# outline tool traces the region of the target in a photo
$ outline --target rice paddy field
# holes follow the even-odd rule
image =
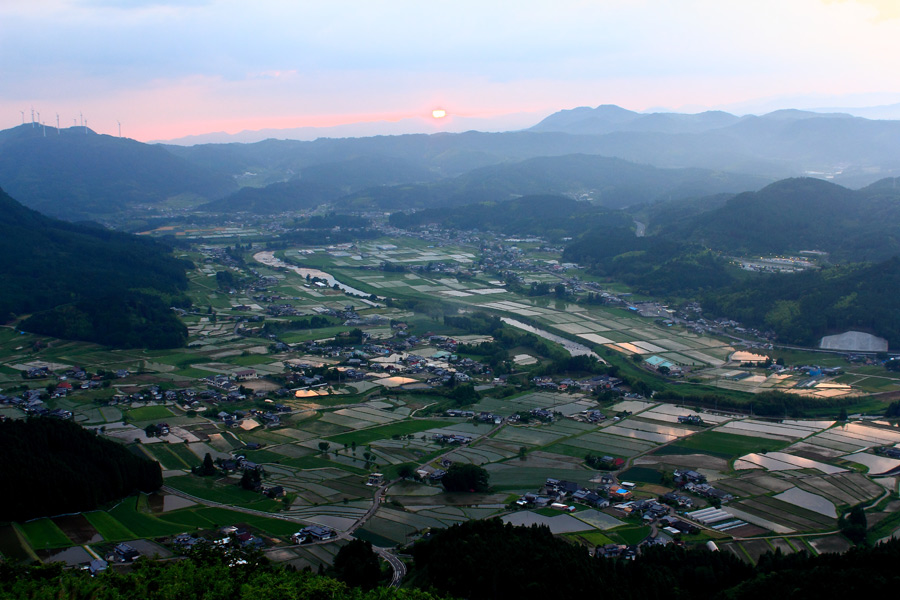
[[[628,520],[622,510],[579,507],[575,514],[509,509],[519,494],[538,491],[549,476],[596,488],[601,473],[585,466],[585,455],[610,456],[628,461],[616,477],[636,483],[635,498],[655,498],[673,488],[667,475],[675,468],[699,468],[717,488],[735,496],[725,507],[758,529],[781,535],[835,530],[837,515],[849,507],[881,499],[896,481],[871,477],[900,466],[900,462],[873,454],[873,446],[900,446],[900,431],[863,422],[840,425],[830,421],[772,421],[717,413],[634,398],[604,408],[610,419],[595,425],[566,418],[599,407],[594,398],[580,393],[533,392],[493,399],[488,386],[471,410],[506,416],[541,408],[563,415],[552,423],[480,424],[460,418],[409,416],[435,399],[411,396],[402,386],[423,376],[384,377],[337,387],[327,394],[283,400],[294,410],[278,428],[256,424],[228,430],[211,415],[189,416],[172,404],[157,403],[131,407],[96,405],[97,392],[54,400],[48,405],[75,411],[78,422],[99,426],[141,455],[160,462],[167,486],[192,498],[176,508],[136,495],[106,510],[15,524],[0,532],[0,552],[32,551],[140,539],[159,539],[185,532],[208,531],[230,524],[245,524],[268,539],[267,556],[303,568],[329,564],[343,542],[293,548],[285,540],[300,527],[313,523],[347,532],[370,510],[376,487],[365,484],[376,470],[392,481],[402,466],[446,468],[448,462],[482,465],[490,475],[490,494],[449,494],[437,483],[405,481],[392,484],[374,516],[353,534],[380,546],[404,545],[427,530],[498,515],[511,524],[547,524],[555,533],[588,543],[639,543],[651,530]],[[582,341],[605,356],[626,357],[631,370],[649,358],[688,368],[707,385],[744,392],[792,388],[798,378],[755,371],[740,381],[731,380],[742,368],[730,361],[735,349],[726,341],[654,324],[630,311],[519,296],[498,281],[458,280],[439,272],[406,273],[359,269],[389,261],[398,265],[471,264],[479,257],[471,247],[430,247],[420,240],[378,240],[348,248],[288,249],[258,264],[260,274],[276,278],[269,292],[280,295],[301,314],[314,315],[351,305],[376,320],[362,328],[375,339],[391,334],[389,320],[404,320],[439,334],[461,336],[465,332],[401,309],[372,306],[328,288],[307,287],[299,276],[269,261],[280,258],[322,269],[363,292],[414,299],[443,299],[467,310],[488,309]],[[189,348],[163,351],[111,350],[88,344],[58,341],[36,355],[30,350],[41,338],[0,328],[0,386],[21,385],[20,368],[45,364],[57,369],[80,365],[129,370],[136,375],[111,383],[112,392],[127,392],[150,383],[174,387],[196,386],[196,378],[251,367],[263,375],[283,373],[283,359],[297,360],[296,355],[270,355],[267,338],[235,335],[231,320],[189,315]],[[225,294],[210,282],[216,271],[197,253],[189,291],[198,306],[212,306],[220,315],[265,316],[265,306],[245,293]],[[288,495],[279,501],[239,488],[239,474],[202,478],[189,473],[208,453],[216,459],[240,454],[264,467],[264,487],[282,486]],[[725,544],[723,549],[751,561],[776,548],[786,552],[839,548],[843,538],[825,534],[806,543],[790,537],[746,540]],[[328,328],[285,332],[285,343],[330,339],[347,328],[334,319]],[[882,391],[896,388],[897,381],[861,371],[848,377]],[[142,437],[143,425],[162,421],[171,424],[174,433],[164,440]],[[823,398],[847,394],[847,379],[810,389]],[[437,444],[434,434],[470,436],[471,443],[454,446]],[[705,426],[683,425],[678,417],[699,414]],[[542,272],[534,278],[551,283],[558,279]],[[13,407],[0,412],[21,418]],[[22,539],[22,548],[8,541]]]

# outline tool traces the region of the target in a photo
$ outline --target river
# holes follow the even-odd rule
[[[337,286],[341,290],[352,295],[369,297],[370,294],[357,289],[342,283],[326,272],[317,269],[300,267],[287,263],[282,260],[275,257],[273,251],[264,251],[256,253],[253,257],[256,261],[270,267],[281,267],[292,271],[304,278],[308,276],[317,278],[326,282],[329,287]]]
[[[586,346],[581,344],[532,326],[512,318],[505,317],[501,317],[501,321],[515,327],[535,334],[543,338],[560,344],[573,356],[587,355],[596,358],[601,362],[606,362]]]

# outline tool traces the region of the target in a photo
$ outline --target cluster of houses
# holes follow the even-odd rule
[[[42,397],[42,392],[39,390],[24,390],[20,396],[11,396],[0,394],[0,404],[11,406],[18,408],[30,416],[38,416],[54,418],[65,420],[71,420],[74,416],[72,412],[61,408],[51,409],[46,406]]]
[[[707,483],[706,477],[703,474],[693,470],[675,470],[673,473],[675,484],[684,490],[720,503],[725,503],[735,498],[732,494],[716,488]]]
[[[592,393],[602,390],[615,390],[623,381],[619,378],[607,375],[597,375],[592,377],[579,380],[575,380],[570,378],[564,378],[558,381],[549,376],[541,376],[532,378],[532,383],[538,387],[544,389],[559,391],[579,391],[587,393]]]
[[[529,507],[538,508],[549,507],[566,511],[575,510],[566,502],[577,502],[599,508],[609,507],[609,500],[603,495],[607,494],[600,488],[593,490],[585,488],[578,483],[549,478],[539,493],[527,493],[517,500],[516,504],[522,507]],[[613,479],[609,478],[610,484]]]
[[[459,434],[448,434],[436,433],[432,435],[432,440],[439,444],[460,445],[468,444],[472,441],[472,437]]]

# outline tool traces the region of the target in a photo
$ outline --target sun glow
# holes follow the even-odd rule
[[[438,119],[444,118],[446,115],[446,111],[443,109],[433,109],[432,114],[433,118]]]

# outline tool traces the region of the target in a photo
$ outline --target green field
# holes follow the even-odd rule
[[[71,546],[72,542],[58,526],[53,521],[48,518],[42,518],[32,521],[19,524],[18,527],[32,548],[39,550],[44,549]]]
[[[257,510],[267,511],[271,512],[280,508],[281,504],[258,493],[242,489],[236,484],[229,481],[225,483],[220,482],[214,478],[203,478],[192,475],[185,475],[170,478],[166,480],[166,484],[185,493],[210,501],[240,506],[251,507]]]
[[[194,454],[186,444],[182,443],[167,444],[168,450],[191,467],[199,465],[201,463],[201,459]]]
[[[137,536],[108,513],[103,511],[87,512],[84,515],[106,541],[114,542],[135,539]]]
[[[636,527],[625,527],[606,533],[612,538],[621,540],[622,543],[629,545],[635,545],[642,541],[650,534],[651,528],[648,526],[640,526]]]
[[[282,464],[301,469],[337,468],[358,475],[368,475],[367,470],[324,458],[319,456],[306,456],[282,460]]]
[[[734,458],[750,453],[762,452],[779,450],[787,446],[790,442],[712,431],[706,431],[691,436],[671,445],[674,451],[662,452],[668,454],[690,453],[679,450],[686,450],[705,453],[726,458]]]
[[[581,532],[564,535],[568,538],[578,542],[586,542],[593,546],[605,545],[614,543],[613,540],[600,531],[590,531],[588,532]]]
[[[142,498],[138,496],[123,500],[118,506],[109,511],[109,515],[118,521],[126,528],[141,538],[154,538],[177,534],[183,532],[184,526],[163,521],[153,516],[139,511],[137,502]]]
[[[393,435],[406,435],[446,426],[448,423],[432,420],[410,420],[341,434],[330,437],[329,440],[338,444],[349,444],[356,442],[360,446],[378,440],[391,439]]]
[[[141,448],[149,453],[162,465],[164,469],[173,470],[188,469],[195,465],[193,463],[189,464],[183,461],[180,456],[173,452],[169,444],[153,444],[151,445],[145,445]]]
[[[172,412],[168,407],[156,405],[157,406],[146,406],[132,409],[127,412],[128,419],[132,421],[147,421],[161,419],[165,419],[173,416]]]
[[[656,484],[662,484],[662,473],[658,470],[645,467],[633,467],[621,473],[617,478],[621,481],[629,481]]]

